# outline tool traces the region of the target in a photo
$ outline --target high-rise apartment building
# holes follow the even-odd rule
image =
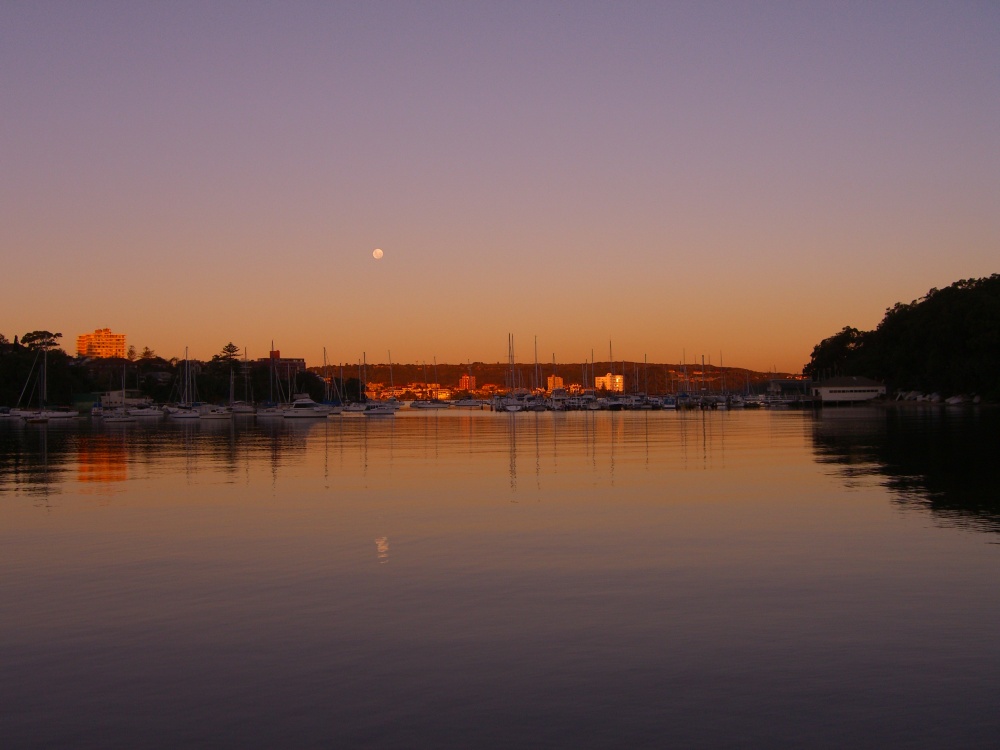
[[[125,359],[126,353],[126,335],[114,333],[108,328],[102,328],[88,334],[82,334],[77,337],[77,354],[81,356],[104,358],[116,357]]]
[[[476,387],[476,377],[466,374],[460,377],[458,389],[461,391],[473,391]]]
[[[595,377],[595,389],[623,393],[624,391],[624,379],[623,375],[613,375],[607,372],[607,375]]]
[[[562,376],[551,375],[547,377],[547,390],[550,394],[553,390],[564,387],[564,382]]]

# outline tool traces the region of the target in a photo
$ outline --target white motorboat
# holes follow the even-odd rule
[[[297,398],[283,413],[284,418],[326,418],[330,412],[330,407],[316,402],[310,398]]]
[[[451,407],[450,403],[434,399],[427,399],[423,400],[414,400],[408,405],[412,409],[446,409]]]
[[[164,411],[167,417],[171,419],[199,419],[199,412],[192,404],[177,404],[164,407]]]
[[[67,408],[48,408],[41,411],[41,415],[51,420],[58,420],[75,419],[79,417],[79,412],[73,409]]]
[[[150,406],[138,407],[132,407],[127,409],[127,413],[133,417],[156,418],[161,418],[164,416],[164,412],[162,408],[151,405]]]

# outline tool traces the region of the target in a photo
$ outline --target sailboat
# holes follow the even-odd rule
[[[136,417],[130,414],[125,404],[126,402],[126,365],[123,364],[122,391],[122,396],[121,405],[109,410],[103,412],[103,423],[121,423],[136,422]]]
[[[383,400],[368,403],[364,413],[365,417],[394,417],[397,409],[399,408],[399,401],[393,396],[387,400]],[[390,380],[390,390],[394,392],[394,384],[392,372],[392,364],[391,351],[388,352]]]
[[[47,404],[47,353],[48,349],[43,347],[41,352],[42,364],[38,377],[37,385],[39,393],[38,409],[25,409],[15,408],[10,410],[9,416],[23,418],[26,422],[34,424],[46,423],[51,419],[69,419],[79,417],[78,411],[61,408],[50,408]],[[21,396],[22,399],[32,377],[30,372]]]
[[[190,362],[188,354],[188,348],[186,347],[180,399],[176,405],[163,407],[167,416],[173,419],[198,419],[199,415],[194,403],[194,383],[190,367]]]
[[[496,399],[494,408],[498,411],[511,412],[519,412],[524,410],[524,404],[523,399],[518,396],[524,396],[523,389],[517,389],[518,380],[515,363],[513,335],[508,333],[508,366],[507,383],[508,391],[507,395]]]
[[[363,413],[370,407],[367,402],[366,389],[366,353],[363,352],[363,359],[358,363],[359,397],[359,401],[345,404],[341,413],[354,414]]]
[[[415,400],[410,403],[410,408],[419,409],[445,409],[450,408],[450,404],[435,397],[427,399],[419,399]],[[436,355],[434,359],[435,381],[437,382],[438,378],[437,374]],[[424,363],[424,373],[425,387],[427,378],[426,373],[426,363]]]
[[[243,369],[244,391],[244,400],[235,400],[235,374],[232,370],[230,376],[230,409],[233,414],[239,416],[252,416],[256,410],[251,401],[249,394],[249,371],[247,357],[247,352],[245,347],[244,352]]]
[[[327,416],[340,415],[344,407],[342,400],[338,395],[335,399],[333,396],[332,379],[329,372],[329,364],[327,358],[326,348],[324,346],[323,351],[324,385],[324,396],[323,405],[328,408]]]

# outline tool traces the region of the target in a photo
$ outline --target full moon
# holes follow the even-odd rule
[[[378,248],[375,248],[372,253],[373,258],[377,260],[381,259],[383,257],[383,253],[382,249]]]

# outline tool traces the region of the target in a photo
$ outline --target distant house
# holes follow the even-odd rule
[[[824,403],[842,403],[867,401],[886,396],[886,386],[871,379],[859,376],[841,376],[828,379],[813,385],[813,395],[818,398]]]

